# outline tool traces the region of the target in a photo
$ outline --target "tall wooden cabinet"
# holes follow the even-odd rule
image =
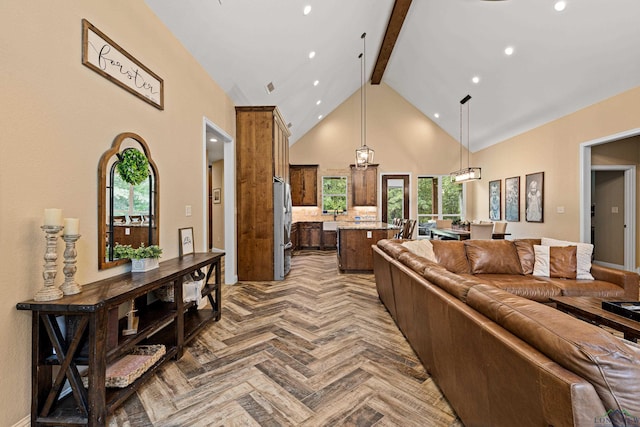
[[[363,170],[355,168],[355,165],[351,165],[352,198],[352,206],[377,206],[377,165],[371,165]]]
[[[238,247],[237,268],[239,280],[274,280],[274,253],[273,178],[278,177],[289,183],[289,145],[288,140],[290,133],[276,106],[261,106],[259,107],[236,107],[236,141],[237,243]]]
[[[291,194],[293,206],[318,206],[318,173],[317,175],[318,165],[290,165],[290,174]]]

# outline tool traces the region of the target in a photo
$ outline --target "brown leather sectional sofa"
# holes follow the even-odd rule
[[[522,273],[532,260],[531,246],[540,240],[501,241],[434,242],[435,262],[409,251],[399,240],[381,240],[373,248],[376,285],[380,298],[432,377],[466,426],[569,426],[640,425],[640,346],[615,337],[602,329],[567,315],[546,304],[550,295],[590,295],[638,298],[638,278],[636,274],[595,266],[591,270],[595,280],[555,279],[541,278]],[[513,252],[521,266],[519,272],[499,273],[513,267]],[[474,260],[467,258],[467,249]]]

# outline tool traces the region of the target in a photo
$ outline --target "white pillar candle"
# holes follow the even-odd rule
[[[49,208],[44,210],[44,226],[63,226],[62,215],[62,210],[54,208]]]
[[[66,235],[78,235],[79,233],[79,219],[77,218],[65,218],[64,221],[64,230],[63,234]]]

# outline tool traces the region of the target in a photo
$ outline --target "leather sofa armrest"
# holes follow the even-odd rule
[[[609,282],[617,285],[621,287],[625,290],[625,298],[631,298],[638,301],[639,296],[639,277],[637,273],[610,268],[599,265],[593,264],[591,268],[591,273],[595,279]]]

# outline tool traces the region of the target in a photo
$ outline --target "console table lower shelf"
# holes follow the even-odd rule
[[[219,321],[221,314],[221,261],[224,251],[192,254],[162,262],[158,269],[142,273],[127,273],[83,286],[81,293],[53,301],[28,301],[17,304],[18,310],[32,310],[32,402],[31,424],[35,426],[83,425],[96,426],[105,425],[107,417],[130,396],[168,360],[181,357],[185,346],[211,321]],[[107,387],[106,380],[107,367],[140,350],[149,347],[161,350],[155,359],[126,381],[117,383],[117,387]],[[209,306],[199,310],[196,302],[183,302],[183,281],[191,276],[205,281],[200,296],[208,298]],[[139,326],[134,334],[123,335],[122,331],[127,328],[126,319],[120,319],[119,312],[131,305],[135,306]],[[173,301],[163,301],[156,298],[154,292],[166,286],[173,286]],[[63,388],[68,380],[71,392],[61,398]],[[207,269],[206,275],[201,271]]]

